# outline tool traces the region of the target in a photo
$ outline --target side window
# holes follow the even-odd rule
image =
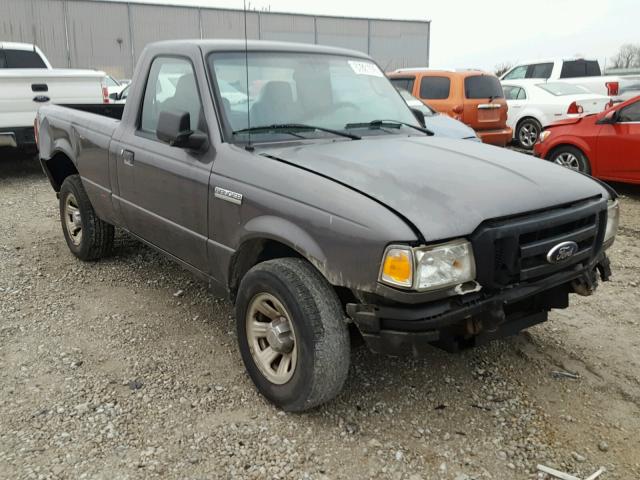
[[[518,93],[517,98],[519,100],[526,100],[527,98],[526,91],[523,89],[525,88],[520,88]]]
[[[6,59],[4,51],[0,50],[0,69],[5,68],[7,68],[6,61]]]
[[[640,122],[640,101],[638,101],[622,109],[619,114],[618,121],[623,123],[626,122]]]
[[[41,57],[35,51],[29,50],[5,50],[6,64],[5,68],[25,68],[29,69],[34,68],[38,69],[47,67]]]
[[[409,91],[408,92],[413,94],[413,89],[415,81],[415,76],[410,78],[391,78],[390,80],[392,84],[396,89]]]
[[[539,64],[532,65],[531,69],[527,75],[527,78],[532,78],[536,79],[538,78],[542,79],[546,79],[550,78],[553,68],[553,63],[543,63]]]
[[[506,101],[507,100],[516,100],[517,98],[519,88],[518,87],[503,85],[503,89]]]
[[[448,77],[436,76],[423,76],[420,83],[420,90],[419,94],[421,98],[426,99],[438,100],[439,99],[447,99],[450,94],[450,80]]]
[[[510,79],[522,79],[526,77],[527,70],[529,66],[527,65],[520,65],[509,72],[504,78],[505,80]]]
[[[161,111],[182,112],[188,112],[190,116],[190,126],[192,130],[203,130],[201,123],[203,116],[202,108],[192,64],[187,59],[157,57],[153,62],[151,66],[146,86],[142,108],[140,129],[147,133],[155,134]]]

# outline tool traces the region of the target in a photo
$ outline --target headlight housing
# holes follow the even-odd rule
[[[607,217],[607,221],[604,239],[605,246],[610,246],[613,242],[617,233],[619,222],[619,204],[617,200],[609,200],[608,205]]]
[[[380,276],[380,282],[393,286],[407,288],[422,291],[458,285],[475,279],[476,272],[472,246],[467,240],[460,239],[436,245],[414,248],[396,245],[388,247],[383,258]]]

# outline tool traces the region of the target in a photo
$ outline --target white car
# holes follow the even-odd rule
[[[523,79],[538,79],[542,81],[569,83],[583,87],[592,92],[613,97],[629,83],[639,80],[639,76],[622,76],[602,75],[598,61],[594,59],[574,58],[556,58],[523,62],[511,68],[500,77],[500,81],[515,81]]]
[[[579,115],[597,113],[605,109],[610,101],[608,96],[593,93],[581,86],[558,82],[546,82],[542,80],[534,79],[530,80],[518,80],[502,81],[502,86],[508,106],[508,114],[507,125],[513,129],[515,141],[523,148],[531,150],[544,126],[559,120]]]
[[[0,42],[0,147],[31,149],[35,148],[34,123],[38,106],[50,103],[74,105],[107,103],[108,99],[106,88],[102,83],[105,76],[104,72],[88,70],[54,69],[38,47],[31,44]]]

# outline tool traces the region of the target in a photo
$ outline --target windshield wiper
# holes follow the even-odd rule
[[[400,126],[406,126],[422,132],[430,136],[434,136],[434,132],[427,128],[414,125],[405,122],[394,120],[374,120],[370,122],[356,123],[350,123],[345,125],[345,129],[357,128],[361,128],[378,129],[385,127],[396,128],[400,128]]]
[[[361,139],[361,137],[357,135],[328,128],[318,126],[294,123],[288,123],[286,124],[274,124],[262,126],[256,126],[239,130],[233,131],[233,134],[254,132],[272,132],[283,131],[286,133],[291,133],[290,130],[305,130],[309,131],[312,130],[321,131],[348,138],[355,140]]]

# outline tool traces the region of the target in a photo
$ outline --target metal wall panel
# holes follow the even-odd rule
[[[118,77],[131,77],[133,68],[145,45],[153,41],[182,38],[244,38],[244,13],[240,10],[233,10],[141,4],[133,2],[120,3],[97,0],[0,0],[0,40],[36,43],[45,53],[55,67],[100,68]],[[428,66],[430,22],[382,20],[302,15],[250,11],[247,15],[248,38],[324,44],[367,52],[386,70],[409,66]]]
[[[73,1],[67,3],[69,40],[71,63],[74,67],[93,68],[105,71],[116,78],[131,78],[132,74],[131,49],[131,44],[129,36],[128,9],[126,4],[108,4],[93,2]]]
[[[317,41],[318,44],[333,46],[352,49],[367,53],[368,51],[368,20],[364,19],[334,18],[326,17],[316,17]]]
[[[370,20],[370,55],[387,71],[397,68],[408,67],[423,67],[428,66],[429,54],[429,24],[424,22],[417,22],[377,20]]]
[[[130,11],[133,36],[132,42],[136,62],[147,43],[162,40],[194,38],[200,38],[199,16],[197,8],[185,8],[165,6],[156,6],[137,4],[131,4]]]
[[[260,12],[260,39],[294,42],[309,43],[315,43],[314,17],[309,16],[282,14],[266,13]]]
[[[201,9],[203,38],[244,38],[244,14],[240,11]],[[247,35],[249,39],[259,39],[259,21],[258,14],[253,12],[247,12]]]
[[[37,44],[41,48],[54,67],[68,67],[68,54],[66,46],[65,24],[63,2],[59,0],[0,0],[0,40]]]

